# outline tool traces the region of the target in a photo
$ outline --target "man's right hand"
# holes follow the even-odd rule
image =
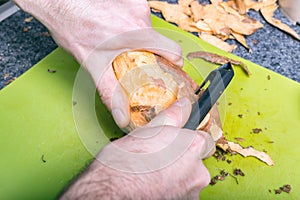
[[[194,131],[180,128],[187,120],[191,109],[191,105],[188,99],[182,99],[166,110],[162,112],[147,125],[135,130],[128,135],[107,145],[98,155],[96,159],[84,173],[69,189],[64,195],[63,199],[100,199],[199,199],[199,192],[210,182],[210,175],[201,160],[213,154],[216,145],[210,135],[204,132]],[[180,117],[174,118],[175,113]]]

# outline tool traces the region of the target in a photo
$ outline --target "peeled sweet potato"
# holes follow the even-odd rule
[[[131,120],[130,124],[126,129],[130,131],[147,123],[157,115],[161,111],[165,109],[175,102],[178,99],[182,97],[188,97],[193,103],[196,99],[196,95],[194,93],[198,86],[181,68],[171,63],[162,57],[146,51],[132,51],[123,53],[114,60],[112,64],[116,77],[128,95],[129,101]]]

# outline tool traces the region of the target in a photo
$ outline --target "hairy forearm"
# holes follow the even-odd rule
[[[58,0],[54,1],[50,0],[13,0],[21,9],[31,14],[41,21],[42,23],[48,27],[54,20],[52,19],[61,15],[61,14],[66,13],[71,9],[66,6],[71,5],[72,0]],[[58,20],[57,18],[55,19]]]
[[[69,52],[81,63],[86,60],[89,55],[99,44],[116,35],[124,32],[138,29],[148,27],[150,26],[149,7],[146,0],[63,0],[12,0],[25,11],[29,13],[47,27],[56,43]],[[119,49],[127,45],[121,43],[118,47],[114,47]]]
[[[74,42],[76,40],[72,36],[71,31],[69,27],[74,27],[78,26],[78,20],[80,15],[82,11],[80,10],[82,7],[80,4],[84,1],[78,1],[74,4],[74,0],[54,0],[56,1],[50,0],[13,0],[20,8],[26,12],[30,13],[32,15],[44,25],[51,33],[54,40],[61,46],[66,50],[70,52],[78,58],[77,54],[79,54],[80,50],[78,46],[76,46]]]
[[[78,177],[67,189],[64,194],[60,198],[61,200],[72,199],[92,199],[94,200],[99,199],[103,200],[108,199],[135,199],[136,195],[143,196],[146,198],[145,193],[148,192],[140,188],[142,186],[142,182],[139,175],[130,174],[121,172],[110,168],[103,165],[96,159],[85,171],[85,172]]]
[[[104,169],[100,170],[101,166],[98,170],[93,170],[89,168],[71,184],[60,198],[61,200],[72,199],[113,199],[117,197],[116,190],[115,186],[113,182],[113,174]]]

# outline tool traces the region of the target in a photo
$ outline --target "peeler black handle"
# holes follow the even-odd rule
[[[196,91],[195,94],[200,96],[198,100],[192,105],[192,111],[190,116],[187,122],[184,127],[188,129],[195,130],[208,113],[219,98],[222,94],[234,76],[234,72],[231,63],[227,63],[212,71],[203,82]],[[207,86],[207,88],[203,87]]]

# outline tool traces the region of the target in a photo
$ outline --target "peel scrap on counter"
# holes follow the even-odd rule
[[[127,94],[129,100],[130,114],[131,120],[129,125],[124,129],[128,132],[146,124],[150,121],[161,111],[165,109],[175,102],[178,98],[187,97],[193,103],[198,100],[195,92],[198,88],[198,86],[180,67],[176,66],[163,58],[150,52],[144,51],[133,51],[121,53],[113,62],[112,65],[116,77]],[[216,105],[214,105],[210,111],[199,125],[197,130],[202,130],[208,132],[213,138],[215,140],[218,147],[227,152],[236,152],[246,157],[248,156],[252,156],[257,158],[269,165],[273,165],[274,163],[270,156],[263,152],[258,151],[253,148],[244,148],[238,144],[233,142],[227,141],[223,133],[219,113]],[[227,60],[223,57],[211,53],[205,54],[205,52],[191,52],[189,55],[189,59],[195,58],[200,54],[204,54],[208,57],[212,57],[211,62],[216,62],[220,63],[225,62],[232,62],[238,65],[242,65],[249,76],[250,73],[247,67],[243,66],[243,64],[234,60]]]
[[[232,59],[216,54],[208,52],[203,51],[200,51],[196,52],[190,52],[187,56],[188,59],[191,60],[195,58],[200,58],[213,63],[220,64],[224,64],[228,62],[232,63],[230,64],[241,66],[242,68],[248,76],[251,76],[251,73],[247,66],[242,62]]]
[[[276,0],[262,0],[258,1],[250,0],[231,0],[227,1],[219,0],[210,0],[211,4],[201,4],[196,0],[179,0],[177,4],[171,4],[166,2],[149,0],[148,3],[154,12],[161,12],[165,20],[176,24],[180,28],[189,32],[196,32],[200,38],[211,44],[216,46],[221,49],[228,52],[232,52],[237,46],[226,42],[227,39],[234,39],[251,52],[251,50],[246,41],[245,36],[250,35],[257,31],[258,29],[263,28],[263,24],[257,20],[248,16],[247,13],[250,9],[261,13],[267,22],[291,35],[298,40],[300,40],[300,36],[290,27],[279,20],[273,18],[275,10],[278,8]]]

